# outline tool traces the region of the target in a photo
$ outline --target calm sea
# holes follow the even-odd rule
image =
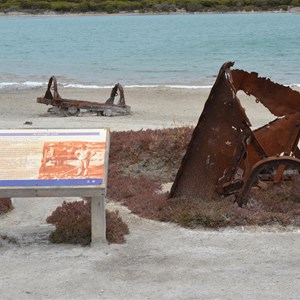
[[[248,14],[209,14],[175,15],[97,16],[73,16],[0,17],[0,88],[31,87],[45,84],[51,75],[56,75],[58,81],[66,86],[78,86],[87,87],[110,86],[118,82],[126,86],[170,86],[199,88],[212,85],[221,65],[227,61],[235,61],[235,67],[257,72],[262,76],[266,76],[277,82],[289,85],[300,85],[300,14],[284,13],[250,13]]]

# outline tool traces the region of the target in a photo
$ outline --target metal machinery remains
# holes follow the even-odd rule
[[[170,197],[187,196],[198,197],[204,199],[216,199],[222,196],[235,195],[237,203],[241,206],[247,204],[247,198],[252,186],[256,184],[258,180],[267,179],[277,183],[283,178],[293,175],[299,176],[300,170],[300,151],[298,147],[300,132],[300,93],[288,87],[274,83],[268,79],[259,77],[257,73],[251,73],[241,70],[230,69],[235,63],[227,62],[221,68],[215,83],[206,102],[183,159],[170,193]],[[251,124],[237,96],[237,92],[241,90],[256,98],[256,102],[260,102],[277,118],[268,124],[253,131],[250,128]]]
[[[68,116],[78,116],[81,109],[86,110],[89,112],[95,113],[100,116],[126,115],[130,113],[130,106],[126,105],[125,102],[124,91],[122,85],[118,83],[112,88],[111,95],[105,103],[92,102],[79,100],[65,99],[60,96],[58,92],[57,85],[57,81],[54,75],[49,80],[47,90],[44,97],[38,97],[36,102],[40,103],[54,106],[47,111]],[[114,100],[118,93],[119,91],[120,97],[118,103],[114,105]],[[53,93],[52,95],[51,89],[53,89]]]

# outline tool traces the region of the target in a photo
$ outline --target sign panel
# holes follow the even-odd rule
[[[102,185],[106,182],[104,177],[106,173],[105,167],[107,164],[105,161],[108,156],[108,129],[19,129],[17,130],[0,130],[0,187],[9,187],[66,186],[95,186]]]

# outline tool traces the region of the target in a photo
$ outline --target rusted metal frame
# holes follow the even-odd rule
[[[54,76],[52,76],[49,80],[48,84],[48,88],[45,95],[45,98],[47,98],[47,95],[51,94],[50,98],[54,99],[55,100],[60,100],[62,99],[58,92],[57,81],[56,77]],[[51,87],[53,90],[53,97],[51,92],[51,90],[50,92]],[[52,86],[53,84],[53,88]]]
[[[299,112],[300,108],[300,100],[299,93],[290,89],[290,88],[274,83],[268,79],[258,77],[258,73],[248,73],[242,70],[233,70],[233,74],[237,88],[245,92],[249,95],[254,95],[259,103],[260,102],[270,110],[274,114],[278,116],[287,115],[291,113]],[[286,145],[285,154],[290,155],[289,151],[296,152],[299,157],[299,150],[297,146],[299,139],[299,130],[296,139],[294,136],[289,139],[293,142],[293,146]],[[280,165],[274,177],[274,182],[278,183],[281,179],[285,169],[285,165]],[[293,136],[293,130],[289,133]],[[255,142],[258,142],[257,138]],[[254,142],[252,145],[255,146]]]
[[[300,119],[299,121],[296,125],[298,128],[298,133],[295,139],[294,143],[292,147],[292,151],[295,157],[299,158],[300,160],[300,151],[298,147],[298,145],[300,138]]]
[[[240,188],[244,183],[244,176],[251,170],[251,166],[247,162],[248,157],[247,152],[247,144],[251,143],[261,159],[266,158],[267,154],[249,127],[247,126],[245,130],[239,134],[240,136],[237,141],[237,148],[231,164],[225,171],[223,176],[219,179],[216,190],[219,194],[223,194],[225,196],[236,193],[238,188]],[[236,178],[239,167],[242,160],[244,161],[244,165],[243,174],[237,177],[241,178]]]
[[[48,100],[50,100],[46,102],[48,103],[42,102],[39,103],[44,103],[48,105],[54,103],[58,106],[60,102],[62,99],[58,92],[56,76],[53,76],[49,78],[47,89],[44,98]],[[52,95],[51,89],[53,89],[53,93]]]
[[[260,143],[253,132],[253,131],[249,130],[251,131],[251,138],[250,136],[251,141],[247,141],[249,145],[251,143],[254,148],[258,154],[261,159],[266,158],[268,156],[265,150]]]
[[[49,79],[47,88],[44,98],[51,99],[53,99],[53,96],[51,92],[51,88],[53,80],[53,77],[55,76],[53,76]]]
[[[118,83],[114,86],[111,92],[110,98],[104,103],[86,101],[70,99],[64,99],[59,95],[57,87],[57,82],[55,76],[52,76],[49,80],[47,89],[44,97],[38,97],[37,102],[42,104],[51,105],[58,108],[57,111],[62,113],[66,116],[76,116],[80,113],[80,109],[85,109],[91,112],[95,112],[98,115],[103,115],[110,116],[113,114],[128,114],[130,111],[130,107],[125,104],[125,100],[124,91],[122,85]],[[120,97],[118,103],[116,104],[113,103],[115,98],[118,94],[119,90]],[[55,90],[52,95],[51,89]]]
[[[300,113],[295,113],[290,115],[277,119],[262,127],[257,129],[253,132],[256,138],[260,143],[267,153],[268,156],[274,156],[279,155],[283,153],[288,153],[289,156],[291,152],[296,152],[299,136],[299,127],[297,124],[300,119]],[[253,149],[253,144],[251,149],[250,145],[248,151],[252,156]]]
[[[280,174],[290,165],[295,166],[291,161],[300,157],[300,151],[297,145],[299,140],[299,128],[295,139],[294,123],[299,123],[300,99],[299,93],[288,88],[272,82],[268,79],[258,77],[258,73],[250,73],[240,70],[229,70],[233,63],[227,62],[221,68],[219,74],[208,98],[193,134],[171,190],[170,197],[174,197],[182,195],[190,195],[198,197],[214,198],[213,192],[208,189],[209,179],[214,178],[220,170],[222,173],[216,183],[216,192],[224,195],[240,191],[239,203],[241,203],[241,197],[246,199],[246,195],[253,184],[250,182],[254,172],[258,172],[255,167],[262,165],[261,171],[269,166],[280,168]],[[237,90],[243,90],[247,95],[252,95],[275,115],[279,117],[288,116],[268,124],[257,131],[252,132],[242,110],[233,109],[237,115],[233,119],[216,114],[220,119],[215,117],[216,109],[226,112],[233,117],[227,107],[238,105],[239,101],[236,95]],[[239,130],[246,131],[246,123],[249,129],[248,140],[241,136],[236,138],[236,144],[233,139],[235,132],[230,138],[227,123],[226,125],[227,135],[222,134],[221,144],[216,145],[217,138],[212,138],[217,147],[220,146],[218,155],[212,147],[209,153],[211,137],[207,134],[214,134],[211,127],[215,126],[213,122],[206,122],[209,118],[215,121],[217,126],[224,122],[231,122]],[[211,156],[220,155],[224,149],[223,143],[235,143],[234,154],[231,158],[232,163],[226,166],[219,160],[214,160],[216,172],[209,168]],[[268,143],[270,138],[282,138],[278,135],[273,134],[282,126],[287,126],[283,133],[287,132],[291,137],[285,137],[284,142],[279,143],[277,148],[271,149]],[[236,180],[240,167],[239,162],[243,162],[244,173],[240,181]],[[198,189],[193,185],[189,184],[189,179],[192,175],[193,179],[199,183]],[[292,152],[296,158],[287,155],[279,157],[282,152],[291,155],[287,152]],[[245,139],[252,150],[248,153],[245,145]],[[199,152],[199,156],[202,160],[197,159],[195,150]],[[264,140],[264,133],[268,133],[268,137]],[[298,161],[296,161],[296,166],[299,170]],[[244,161],[240,157],[243,152]],[[199,170],[195,167],[199,162]],[[202,150],[208,156],[203,156]],[[268,132],[269,127],[274,129]],[[200,176],[204,182],[199,181]],[[193,191],[188,191],[191,186]],[[224,78],[226,78],[227,84],[225,84]],[[274,142],[272,146],[277,146]],[[290,118],[292,114],[296,115]],[[200,169],[203,174],[199,173]]]
[[[246,154],[247,144],[246,142],[250,135],[251,130],[250,130],[248,126],[248,129],[240,132],[238,137],[237,140],[237,146],[233,160],[232,164],[224,171],[224,175],[223,176],[219,178],[216,188],[216,192],[219,194],[224,195],[226,196],[236,192],[236,189],[239,188],[242,183],[241,180],[236,180],[235,179],[237,169],[242,159]],[[236,182],[240,181],[240,183]]]
[[[49,80],[47,89],[44,98],[53,100],[54,101],[48,103],[50,104],[52,103],[57,106],[67,107],[71,103],[72,106],[80,107],[84,108],[81,106],[86,106],[87,109],[91,107],[98,103],[93,102],[71,99],[64,99],[58,94],[57,80],[55,76],[51,76]],[[117,83],[112,89],[110,97],[107,99],[105,103],[100,105],[102,105],[107,104],[107,108],[110,105],[114,105],[114,100],[117,95],[118,97],[118,90],[120,94],[119,102],[116,105],[121,106],[126,106],[125,101],[124,90],[121,84]],[[53,94],[52,96],[51,89],[53,89]],[[64,101],[65,103],[61,103],[61,101]]]
[[[62,100],[62,99],[58,92],[57,81],[55,76],[53,76],[53,87],[54,93],[53,91],[53,96],[56,101],[56,99],[58,100]]]
[[[258,155],[260,159],[266,158],[268,156],[265,149],[262,146],[251,129],[249,127],[249,136],[246,142],[247,144],[246,152],[243,158],[244,167],[243,171],[244,170],[242,178],[242,185],[244,184],[245,180],[245,178],[250,171],[252,167],[251,163],[249,161],[248,145],[252,145],[254,150],[255,150]]]
[[[118,95],[118,90],[120,94],[120,96],[119,100],[117,104],[119,106],[125,106],[125,99],[124,92],[123,88],[121,84],[117,83],[113,88],[111,92],[111,93],[110,97],[106,100],[105,104],[113,105],[115,97]]]
[[[282,164],[280,165],[279,165],[278,169],[275,174],[274,177],[274,181],[275,183],[279,183],[282,178],[284,172],[286,168],[287,167],[283,164]],[[294,142],[289,152],[284,154],[289,156],[294,155],[295,149],[299,146],[297,146],[299,141],[300,133],[300,129],[298,124],[298,134],[297,132],[295,139],[294,137]]]
[[[247,195],[248,195],[250,191],[252,186],[254,185],[257,180],[258,176],[261,172],[263,170],[273,168],[277,168],[281,165],[284,165],[286,169],[286,167],[291,167],[294,169],[298,169],[299,173],[300,171],[300,159],[288,156],[282,156],[278,157],[270,157],[263,159],[259,161],[253,166],[251,171],[245,179],[245,183],[239,192],[236,198],[236,201],[240,207],[241,206],[246,205],[248,200]]]
[[[249,73],[243,70],[234,69],[236,70],[232,70],[232,75],[234,83],[235,89],[244,91],[247,95],[251,95],[255,96],[257,100],[263,104],[272,114],[279,117],[288,115],[296,112],[300,112],[300,93],[286,86],[281,85],[273,82],[267,78],[258,77],[258,73],[254,72]]]
[[[294,155],[295,157],[300,159],[300,151],[299,147],[296,147],[294,150]]]
[[[244,160],[245,166],[243,174],[242,179],[237,181],[233,178],[236,173],[238,169],[238,165],[241,160],[239,154],[236,154],[232,164],[226,171],[225,175],[219,180],[216,191],[220,194],[222,194],[225,196],[238,192],[238,189],[243,187],[243,186],[248,179],[249,175],[252,171],[252,167],[247,164],[247,153],[246,149],[242,152],[245,155]],[[247,143],[252,145],[259,155],[260,159],[264,159],[268,157],[267,153],[257,139],[254,133],[253,133],[249,127],[248,135],[249,135]],[[280,164],[274,176],[274,183],[278,183],[281,180],[286,167],[284,164]],[[297,146],[299,141],[299,136],[300,130],[298,130],[297,135],[294,139],[293,145],[285,155],[286,157],[290,156],[290,152],[294,153],[294,149],[298,147]],[[238,143],[238,148],[244,149],[245,148],[244,144],[245,140],[244,141],[240,139]]]
[[[53,103],[57,105],[59,105],[63,108],[67,108],[71,106],[73,106],[84,109],[89,109],[102,108],[116,106],[115,104],[110,105],[108,104],[86,101],[82,100],[68,99],[62,99],[62,100],[54,102]]]

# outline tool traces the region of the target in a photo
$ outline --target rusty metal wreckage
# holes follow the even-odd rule
[[[190,196],[208,200],[217,199],[224,196],[234,195],[239,206],[246,205],[250,189],[261,179],[267,179],[276,183],[293,174],[300,175],[300,151],[298,147],[300,135],[300,93],[285,86],[275,83],[268,79],[259,77],[257,73],[249,73],[243,70],[231,69],[233,62],[226,62],[221,68],[194,131],[170,192],[170,197]],[[57,112],[67,116],[75,116],[83,109],[102,115],[126,114],[130,113],[130,107],[125,104],[124,90],[120,84],[115,85],[108,100],[104,103],[64,99],[58,94],[56,77],[52,76],[49,80],[48,87],[44,97],[38,97],[36,102],[54,106]],[[248,95],[252,95],[274,115],[276,119],[262,127],[252,131],[250,122],[237,96],[237,91],[243,91]],[[114,100],[119,90],[120,98],[115,106]]]
[[[80,100],[66,99],[61,97],[58,92],[57,81],[55,76],[51,76],[49,80],[47,89],[44,97],[38,97],[36,102],[48,105],[53,105],[48,111],[63,115],[64,116],[78,116],[81,109],[90,112],[95,113],[100,116],[126,115],[130,113],[130,106],[126,105],[125,100],[124,91],[122,85],[118,83],[112,88],[111,94],[109,98],[103,103]],[[120,96],[117,104],[114,104],[115,97],[118,96],[118,91]],[[51,91],[52,88],[53,94]]]
[[[233,62],[226,62],[221,68],[214,85],[206,102],[183,159],[170,192],[170,197],[190,196],[208,200],[216,199],[233,194],[239,206],[246,205],[248,196],[251,189],[260,179],[267,178],[277,184],[290,173],[299,176],[300,170],[300,151],[298,147],[300,132],[300,93],[288,87],[275,83],[268,79],[259,77],[257,73],[249,73],[243,70],[231,69]],[[239,90],[255,97],[257,102],[261,102],[277,119],[254,131],[250,130],[251,124],[237,96]]]

